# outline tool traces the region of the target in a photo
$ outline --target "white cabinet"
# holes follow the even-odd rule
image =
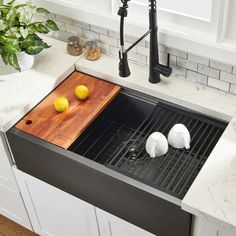
[[[0,214],[1,214],[31,230],[33,230],[32,229],[27,213],[16,182],[11,166],[9,159],[10,154],[9,154],[3,133],[0,132]]]
[[[235,236],[236,234],[236,232],[235,228],[223,223],[213,219],[214,218],[206,217],[195,216],[193,217],[192,232],[192,236]]]
[[[96,211],[98,222],[100,233],[101,236],[154,236],[154,235],[140,228],[121,219],[102,210],[96,207]]]
[[[37,179],[14,168],[18,183],[30,217],[35,232],[43,236],[66,236],[64,235],[73,236],[99,236],[98,228],[94,206],[87,203],[46,183]]]
[[[75,197],[56,188],[13,167],[21,192],[35,232],[43,236],[89,236],[152,236],[154,235],[138,227],[123,220],[93,206]]]

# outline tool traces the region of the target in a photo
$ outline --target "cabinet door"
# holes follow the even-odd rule
[[[0,214],[1,214],[23,226],[31,230],[33,230],[32,229],[27,213],[16,182],[9,159],[8,160],[9,156],[10,155],[8,151],[3,133],[0,132]]]
[[[11,166],[9,159],[9,152],[6,146],[6,143],[4,135],[0,131],[0,185],[3,185],[16,192],[19,192],[15,179]]]
[[[99,226],[100,234],[102,236],[154,236],[154,235],[130,223],[121,219],[102,210],[98,208],[96,208],[96,212]]]
[[[33,225],[35,232],[41,235],[46,236],[98,236],[98,228],[94,206],[91,205],[58,189],[35,178],[16,169],[15,171],[23,197]]]
[[[193,228],[192,232],[192,236],[234,236],[236,235],[236,231],[234,227],[232,227],[228,224],[222,223],[224,222],[216,221],[215,219],[208,217],[193,216],[193,225],[192,223]]]

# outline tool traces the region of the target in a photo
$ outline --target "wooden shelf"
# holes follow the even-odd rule
[[[34,136],[66,149],[76,140],[89,125],[106,107],[115,97],[119,92],[121,88],[120,86],[107,82],[79,72],[74,72],[62,83],[54,90],[40,103],[18,123],[16,124],[16,128]],[[63,96],[67,97],[70,103],[70,107],[65,111],[59,114],[54,108],[54,101],[59,96]],[[81,84],[86,85],[90,91],[89,97],[85,100],[80,100],[75,97],[74,92],[75,87]]]

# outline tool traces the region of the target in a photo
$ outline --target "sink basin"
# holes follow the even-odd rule
[[[99,163],[118,172],[156,188],[180,199],[184,197],[196,177],[222,134],[227,125],[223,122],[217,121],[191,111],[152,99],[139,98],[129,93],[122,91],[118,96],[102,114],[83,134],[69,149],[76,153]],[[146,140],[151,133],[157,131],[161,132],[167,137],[168,133],[172,126],[178,123],[183,123],[189,130],[192,137],[191,148],[187,150],[185,149],[176,149],[169,146],[169,150],[166,155],[152,159],[146,152],[145,147]]]
[[[175,106],[138,92],[132,90],[124,89],[122,91],[67,150],[24,132],[14,127],[7,132],[9,143],[18,169],[77,197],[104,210],[159,236],[189,236],[191,229],[191,215],[180,208],[181,200],[186,193],[207,159],[212,150],[226,127],[225,123],[205,116],[184,108]],[[177,123],[184,123],[190,131],[192,138],[190,150],[169,148],[168,153],[162,157],[151,159],[145,151],[145,143],[149,134],[155,131],[159,131],[167,135],[171,127]]]

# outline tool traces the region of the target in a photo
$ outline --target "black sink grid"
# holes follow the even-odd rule
[[[113,102],[103,113],[84,133],[71,147],[70,150],[92,160],[102,164],[116,171],[176,197],[182,200],[221,136],[227,124],[204,116],[194,112],[159,102],[155,104],[142,101],[124,94],[120,94],[116,101]],[[146,152],[145,145],[147,137],[153,132],[158,131],[163,133],[167,137],[169,131],[173,125],[178,123],[182,123],[189,129],[191,136],[191,147],[189,150],[183,149],[175,149],[170,146],[167,154],[163,156],[152,159]]]

